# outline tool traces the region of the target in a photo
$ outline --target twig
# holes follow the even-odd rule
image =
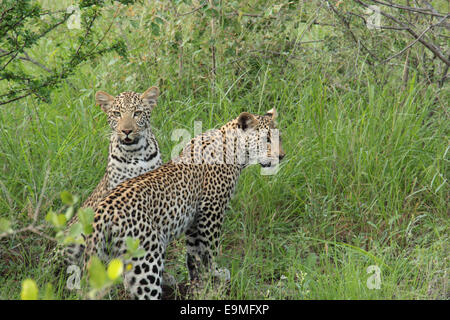
[[[384,26],[377,26],[377,28],[391,30],[406,30],[406,29],[402,27]],[[365,25],[367,25],[367,21],[366,21],[365,17],[362,16],[358,14],[352,12],[348,12],[348,14],[353,15],[357,17],[358,17],[363,20]]]
[[[393,3],[387,3],[377,0],[371,0],[371,1],[379,4],[382,5],[395,8],[418,13],[440,17],[445,17],[445,15],[439,13],[434,10],[425,8],[417,8],[404,6]]]
[[[428,1],[424,0],[421,1],[427,6],[430,11],[431,9],[431,12],[438,14],[440,13],[436,10],[435,9]]]
[[[196,12],[197,11],[201,9],[207,5],[207,3],[205,3],[196,8],[191,11],[185,13],[177,14],[177,17],[185,16]]]
[[[273,16],[269,16],[267,17],[261,14],[244,13],[240,13],[237,11],[236,11],[229,14],[227,15],[230,16],[239,16],[239,15],[247,17],[259,18],[263,17],[271,19],[277,19],[278,17]],[[335,27],[335,25],[333,24],[321,22],[316,21],[316,17],[312,22],[305,20],[302,19],[298,22],[303,23],[310,23],[314,25],[326,26],[330,26]]]
[[[43,32],[38,36],[38,38],[42,38],[43,37],[48,33],[63,23],[67,21],[67,20],[73,13],[73,12],[63,18],[63,20],[56,23]],[[22,51],[27,45],[26,41],[20,48],[17,48],[15,55],[3,66],[2,66],[0,70],[4,70],[9,63],[14,59],[16,58],[20,51]]]
[[[84,44],[87,38],[90,33],[94,23],[98,16],[98,11],[95,11],[95,14],[93,15],[88,27],[86,28],[86,32],[75,53],[70,62],[70,64],[74,61],[75,57],[77,57],[81,48]]]
[[[445,17],[442,19],[437,23],[433,25],[431,25],[422,32],[417,38],[404,48],[396,54],[388,58],[381,63],[385,63],[400,55],[411,47],[421,39],[425,34],[427,32],[434,27],[437,26],[444,21],[446,17]]]
[[[448,78],[447,74],[449,69],[449,65],[446,65],[441,78],[438,82],[438,87],[441,88],[442,88],[443,84],[444,84],[446,79]],[[449,56],[449,61],[450,59],[450,54]]]
[[[52,73],[52,71],[44,65],[36,61],[29,57],[29,56],[25,51],[23,52],[25,56],[20,56],[17,58],[26,61],[28,61],[40,67],[45,70],[49,73]],[[3,53],[5,54],[3,55],[7,55],[13,52],[8,52],[6,50],[0,49],[0,52]]]
[[[450,60],[446,58],[440,50],[433,44],[431,44],[419,37],[419,35],[412,29],[396,18],[380,10],[379,9],[380,14],[395,22],[399,25],[405,28],[405,30],[409,33],[420,42],[427,48],[436,55],[439,59],[445,63],[445,64],[450,65]],[[369,5],[359,0],[354,0],[354,1],[367,8],[369,8]],[[450,15],[447,15],[443,17],[440,22],[442,22],[449,17],[450,17]]]
[[[317,17],[321,8],[322,8],[324,3],[322,3],[317,9],[314,15],[316,16],[310,20],[307,24],[307,25],[303,30],[301,34],[296,38],[294,44],[293,49],[290,53],[288,57],[289,60],[289,58],[295,51],[298,42],[301,42],[305,34],[306,30],[308,30]]]
[[[23,54],[24,52],[25,57],[20,57],[18,58],[30,62],[42,68],[48,72],[48,73],[52,73],[52,71],[44,65],[30,58],[28,54],[24,51]]]
[[[174,0],[172,0],[170,1],[173,9],[175,13],[175,16],[178,17],[178,11],[175,3]]]
[[[380,59],[362,43],[357,39],[355,35],[352,31],[349,23],[335,8],[333,4],[330,4],[328,0],[324,0],[327,2],[328,6],[338,17],[342,22],[347,29],[351,37],[354,41],[356,44],[361,45],[361,46],[373,59],[378,61]],[[367,63],[372,66],[373,66],[373,62],[367,59]]]
[[[0,105],[8,104],[8,103],[16,101],[31,95],[34,92],[30,91],[29,92],[21,96],[13,98],[9,100],[2,102],[0,102]]]
[[[44,226],[39,226],[29,225],[29,226],[10,232],[4,232],[0,234],[0,239],[9,236],[19,234],[19,233],[30,232],[37,234],[42,237],[52,241],[57,241],[56,239],[45,234],[40,231],[43,227]]]
[[[112,18],[111,22],[108,27],[106,31],[104,33],[102,37],[97,43],[94,48],[89,52],[91,53],[95,51],[95,50],[98,46],[105,38],[106,36],[109,32],[115,19],[116,18],[118,13],[121,8],[120,5],[116,10]]]
[[[1,22],[6,14],[13,9],[13,6],[3,11],[2,15],[0,17],[0,22]]]

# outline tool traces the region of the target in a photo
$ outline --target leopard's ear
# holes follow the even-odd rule
[[[159,91],[158,87],[153,86],[148,89],[141,95],[141,99],[142,99],[145,105],[151,109],[153,109],[156,105],[159,94]]]
[[[267,116],[271,117],[272,120],[275,120],[277,118],[278,114],[275,108],[272,108],[272,109],[266,112],[265,116]]]
[[[96,104],[100,105],[100,106],[104,112],[107,112],[111,106],[114,100],[114,97],[103,91],[98,91],[95,96],[96,102]]]
[[[255,127],[258,121],[254,115],[247,112],[244,112],[240,114],[237,120],[238,128],[242,129],[244,131]]]

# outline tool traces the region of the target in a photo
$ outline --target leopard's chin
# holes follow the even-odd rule
[[[266,163],[260,163],[260,165],[264,168],[272,167],[272,163],[270,162]]]
[[[139,138],[136,138],[132,139],[128,137],[127,137],[123,139],[120,139],[120,143],[124,145],[134,145],[138,143],[139,142]]]
[[[260,161],[259,164],[262,166],[260,167],[266,168],[275,167],[278,163],[279,165],[280,161],[284,158],[284,155],[281,155],[277,158],[268,158],[264,161]]]

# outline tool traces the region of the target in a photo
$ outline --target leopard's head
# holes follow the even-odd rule
[[[95,97],[97,103],[107,115],[108,122],[112,130],[117,136],[121,144],[126,145],[130,145],[137,144],[145,131],[150,125],[150,116],[153,109],[156,105],[160,90],[156,87],[151,87],[142,94],[131,92],[124,92],[115,97],[105,92],[101,91],[97,92]]]
[[[255,164],[259,163],[263,167],[272,167],[285,157],[285,153],[282,148],[281,137],[280,133],[276,125],[277,112],[274,108],[261,115],[257,115],[246,112],[241,113],[236,120],[237,127],[240,132],[241,139],[244,143],[239,145],[244,146],[241,152],[241,158],[244,162],[243,165]]]

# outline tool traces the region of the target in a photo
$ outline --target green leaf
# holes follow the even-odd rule
[[[67,221],[66,216],[63,214],[58,214],[57,217],[57,225],[55,226],[62,228],[60,227],[64,227]]]
[[[89,282],[91,286],[95,289],[102,289],[107,283],[108,278],[107,273],[105,267],[98,257],[94,256],[91,259],[90,264],[88,268],[89,276]]]
[[[93,232],[93,228],[92,225],[85,225],[83,228],[83,234],[88,235],[92,233]]]
[[[81,235],[83,231],[83,227],[81,223],[75,223],[70,227],[69,234],[64,238],[63,243],[66,244],[74,243],[83,244],[84,242],[84,240],[82,236]]]
[[[139,243],[140,243],[139,239],[136,239],[129,237],[126,238],[127,250],[127,256],[128,258],[135,257],[140,257],[144,256],[146,252],[145,249],[141,248],[139,248]]]
[[[69,231],[69,235],[75,238],[80,237],[83,230],[83,227],[81,223],[76,223],[71,226]]]
[[[54,297],[53,287],[52,284],[48,283],[46,286],[44,294],[43,300],[52,300],[56,299]]]
[[[83,229],[83,233],[86,235],[90,234],[93,230],[92,228],[92,224],[94,220],[94,214],[95,214],[92,208],[82,208],[78,210],[77,214],[82,225]]]
[[[145,249],[141,248],[138,249],[132,253],[132,257],[137,257],[135,258],[143,257],[146,253]]]
[[[117,279],[122,275],[124,267],[122,261],[118,259],[112,259],[108,266],[107,273],[109,279],[113,280],[113,281]]]
[[[50,223],[52,223],[53,219],[54,219],[53,217],[56,213],[52,210],[50,209],[48,213],[46,215],[45,220]]]
[[[63,242],[65,237],[64,236],[64,232],[65,231],[61,230],[57,232],[55,236],[55,238],[59,243]]]
[[[78,210],[77,214],[81,223],[84,225],[88,224],[92,224],[94,219],[94,212],[92,208],[88,207],[89,208],[82,208]]]
[[[130,237],[127,237],[126,240],[127,248],[129,252],[129,253],[133,253],[138,249],[139,245],[139,239],[135,239]]]
[[[63,203],[70,206],[74,204],[74,198],[71,193],[68,192],[68,191],[65,191],[61,192],[60,196]]]
[[[76,239],[73,237],[69,235],[70,236],[64,237],[60,237],[63,238],[62,241],[63,244],[68,245],[66,244],[71,244],[76,243]],[[62,239],[54,237],[58,240],[57,241],[61,242],[61,240]]]
[[[70,206],[66,211],[65,216],[67,221],[68,221],[72,218],[74,211],[74,210],[73,206]]]
[[[5,218],[0,218],[0,232],[12,232],[11,225],[11,221],[10,221]]]
[[[37,300],[38,298],[38,288],[35,281],[31,279],[27,279],[22,282],[21,299],[24,300]]]
[[[52,224],[52,225],[58,229],[59,229],[63,228],[66,224],[67,220],[65,215],[63,214],[58,214],[56,213],[52,210],[50,210],[47,214],[45,220]]]

